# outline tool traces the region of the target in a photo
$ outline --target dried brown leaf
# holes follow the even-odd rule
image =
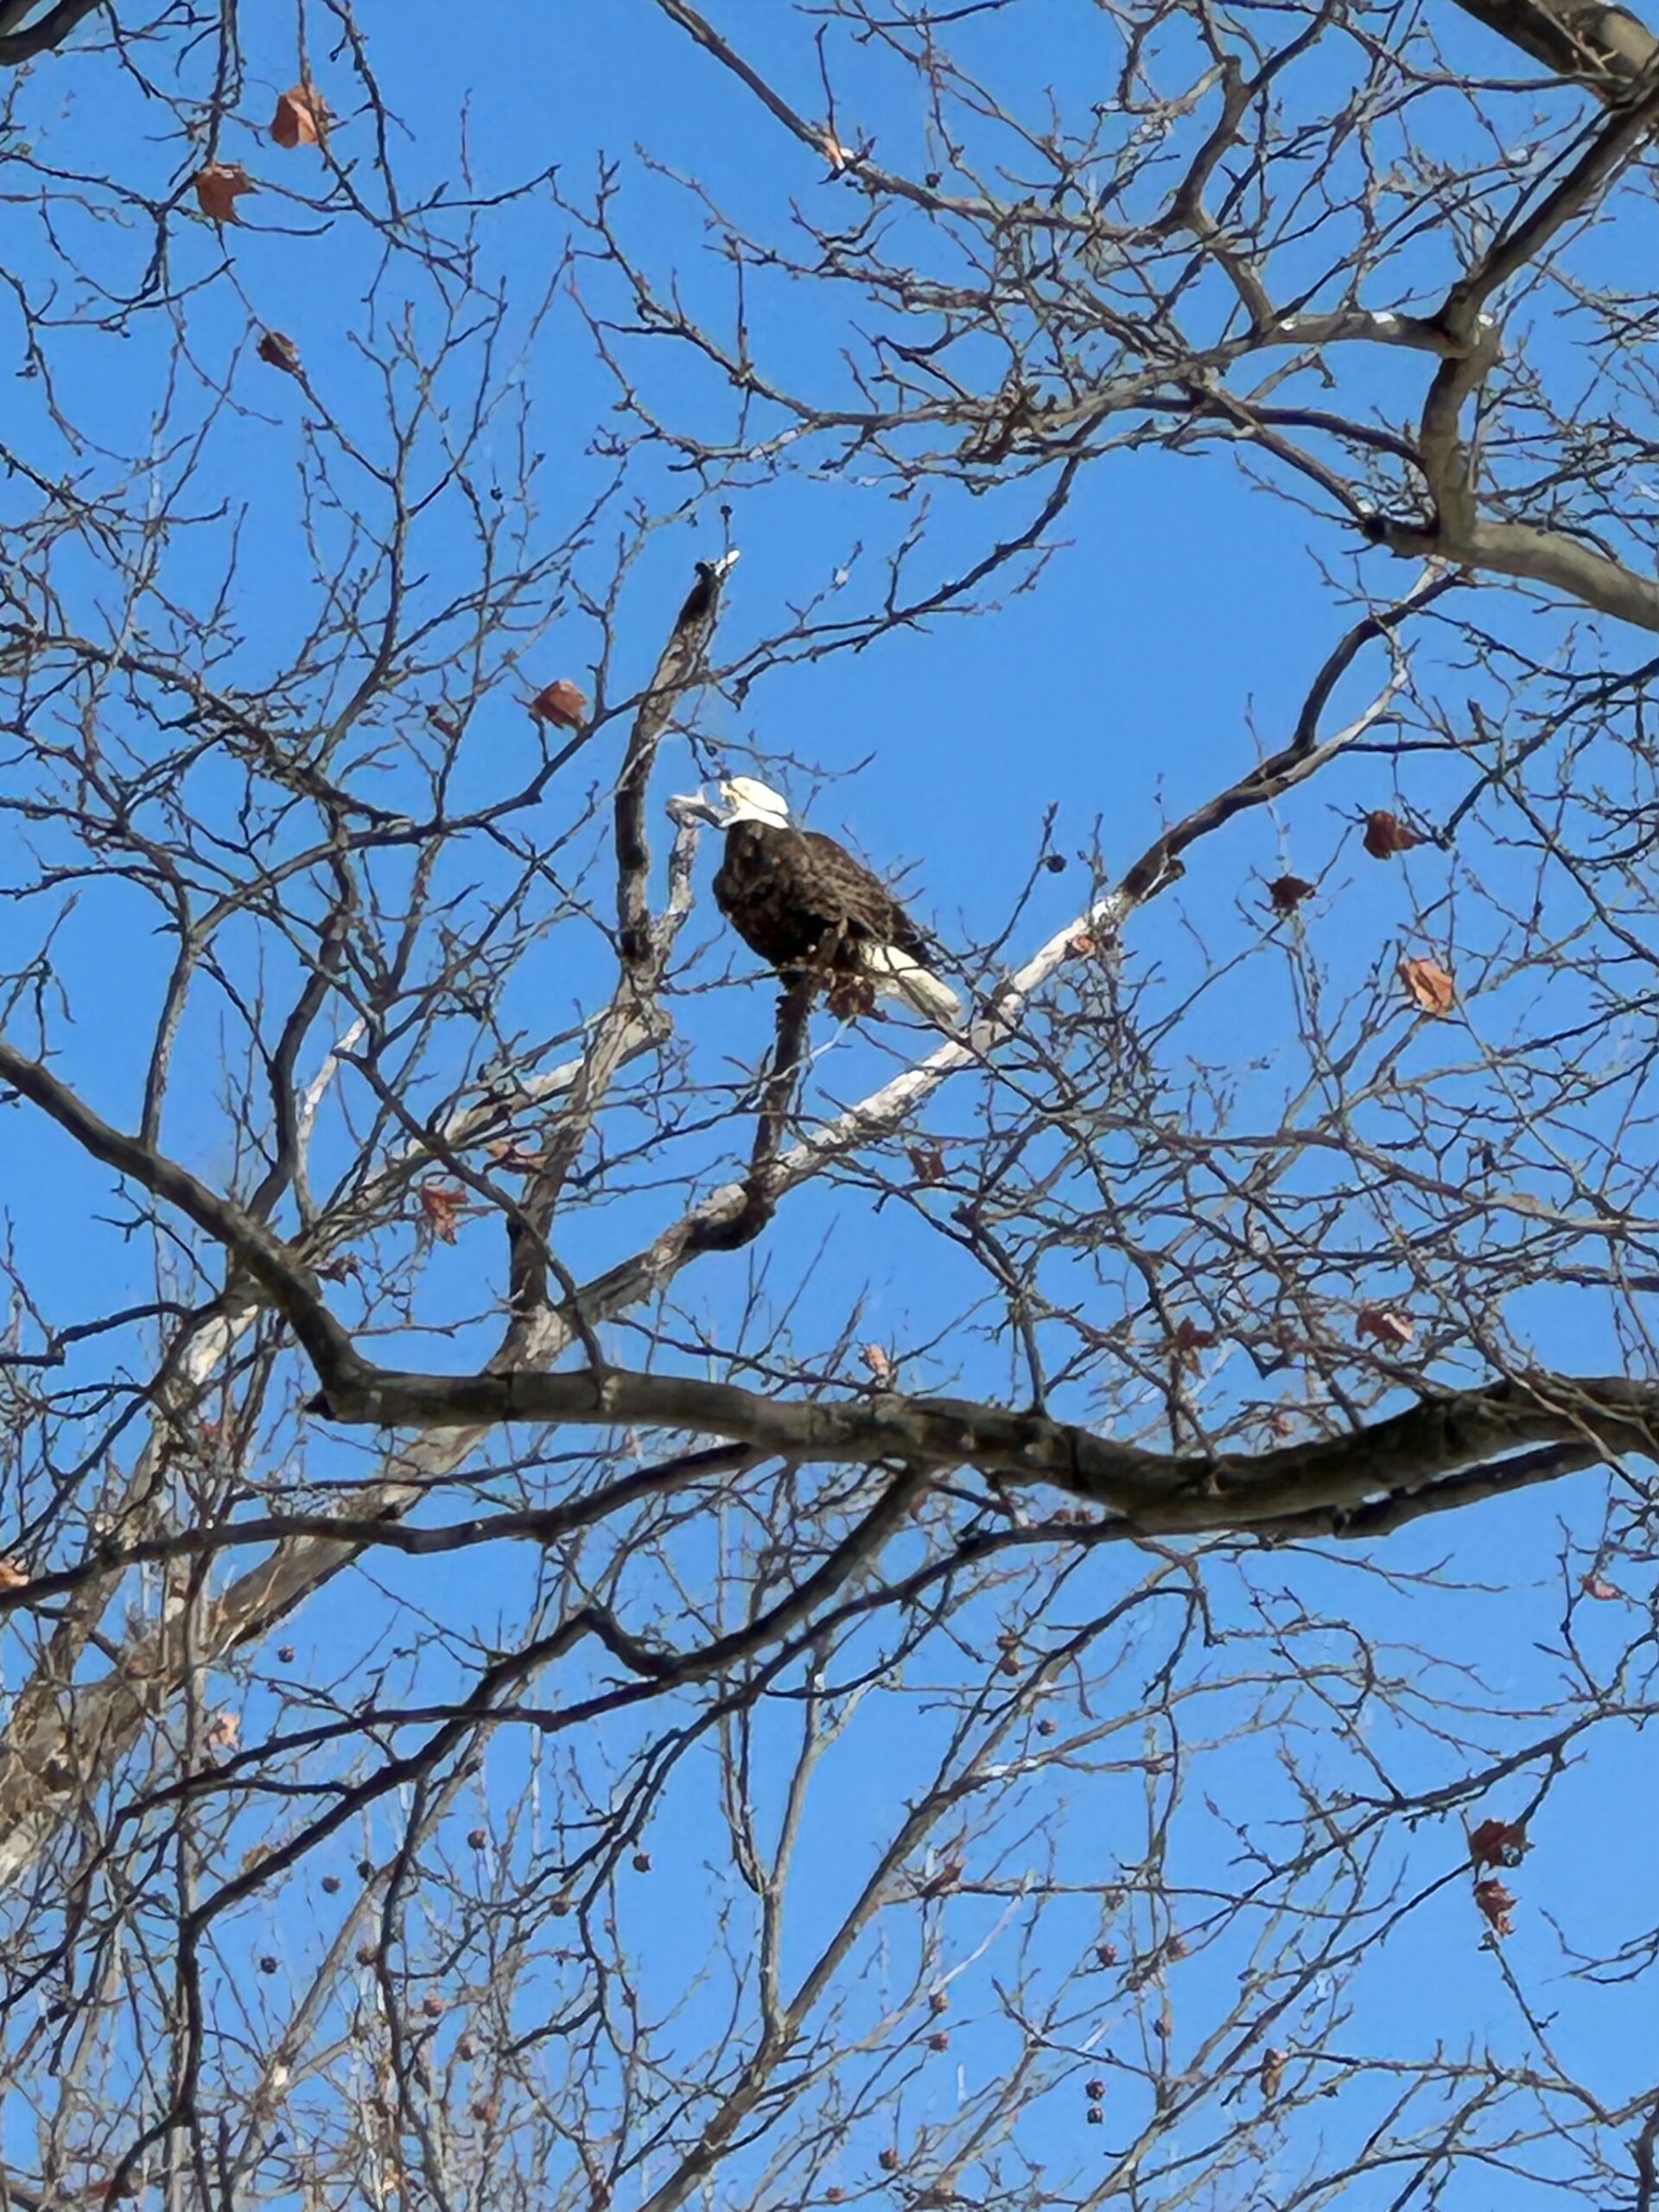
[[[330,113],[320,93],[312,86],[299,83],[280,94],[268,133],[273,143],[285,150],[317,143],[328,121]]]
[[[1168,1341],[1169,1351],[1179,1364],[1195,1369],[1199,1363],[1196,1356],[1200,1350],[1212,1347],[1217,1341],[1216,1332],[1201,1328],[1189,1315],[1180,1319]]]
[[[588,703],[586,696],[575,684],[568,679],[556,679],[545,686],[531,702],[530,712],[537,719],[560,727],[578,730],[583,725]]]
[[[1292,912],[1300,902],[1313,894],[1316,886],[1295,875],[1287,874],[1274,880],[1268,887],[1269,900],[1275,912],[1281,914]]]
[[[1496,1935],[1501,1938],[1512,1932],[1511,1914],[1517,1900],[1497,1878],[1489,1877],[1477,1882],[1474,1886],[1474,1896],[1478,1907]]]
[[[1506,1821],[1497,1818],[1488,1818],[1470,1832],[1469,1841],[1471,1860],[1478,1870],[1484,1866],[1500,1866],[1511,1868],[1518,1865],[1528,1847],[1524,1823]]]
[[[465,1193],[462,1189],[428,1182],[420,1187],[420,1201],[427,1225],[438,1240],[448,1244],[455,1243],[458,1221],[464,1205]]]
[[[1394,1308],[1366,1306],[1360,1309],[1356,1318],[1356,1333],[1360,1338],[1375,1340],[1395,1349],[1403,1349],[1410,1344],[1414,1334],[1414,1326],[1409,1318]]]
[[[1397,973],[1417,1006],[1429,1014],[1442,1015],[1449,1012],[1457,1001],[1453,977],[1436,963],[1425,957],[1408,957],[1399,961]]]
[[[26,1586],[31,1579],[29,1573],[14,1560],[9,1558],[0,1558],[0,1592],[10,1592]]]
[[[216,162],[205,166],[192,181],[201,212],[216,224],[237,223],[236,199],[259,188],[240,164]]]
[[[256,350],[260,360],[290,375],[298,375],[301,372],[301,364],[297,348],[292,340],[281,332],[268,329],[262,335]]]
[[[1395,815],[1385,810],[1377,810],[1366,814],[1363,849],[1373,859],[1384,860],[1412,849],[1422,842],[1418,834]]]

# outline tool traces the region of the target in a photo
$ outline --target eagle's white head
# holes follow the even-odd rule
[[[721,818],[721,826],[728,829],[740,823],[753,823],[778,828],[787,827],[790,820],[790,807],[780,795],[755,779],[739,775],[722,781],[718,787],[724,810]]]

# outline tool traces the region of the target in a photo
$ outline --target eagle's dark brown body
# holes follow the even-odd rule
[[[727,830],[724,858],[712,886],[720,909],[751,950],[782,972],[817,969],[851,975],[861,969],[861,949],[867,945],[890,947],[925,966],[935,950],[876,875],[824,834],[793,826],[742,820]]]

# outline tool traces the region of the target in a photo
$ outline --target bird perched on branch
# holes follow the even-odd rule
[[[739,776],[721,783],[719,808],[701,798],[676,804],[726,830],[724,857],[713,885],[716,904],[747,944],[786,978],[820,977],[828,982],[830,1005],[842,1014],[869,1011],[876,995],[901,995],[930,1020],[949,1024],[961,1010],[958,997],[928,969],[938,950],[878,877],[832,838],[794,823],[783,798],[754,779]]]

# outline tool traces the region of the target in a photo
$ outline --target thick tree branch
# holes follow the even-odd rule
[[[1561,76],[1582,82],[1600,99],[1610,103],[1627,96],[1631,86],[1646,74],[1659,51],[1659,41],[1637,16],[1622,6],[1601,4],[1601,0],[1455,0],[1455,4],[1533,60]]]
[[[1318,1438],[1255,1454],[1163,1454],[1113,1442],[1077,1426],[975,1402],[878,1397],[844,1404],[766,1396],[729,1383],[609,1369],[601,1383],[587,1374],[431,1374],[380,1371],[313,1402],[312,1410],[342,1424],[422,1430],[511,1423],[645,1427],[677,1433],[723,1437],[795,1464],[899,1462],[937,1471],[965,1465],[1004,1484],[1043,1483],[1104,1508],[1137,1534],[1185,1535],[1267,1528],[1288,1516],[1351,1513],[1381,1498],[1406,1496],[1421,1504],[1442,1478],[1497,1461],[1524,1446],[1564,1443],[1601,1456],[1655,1455],[1659,1389],[1619,1377],[1502,1379],[1477,1389],[1427,1395],[1409,1410],[1335,1438]]]
[[[6,29],[0,37],[0,67],[16,67],[39,54],[59,48],[82,21],[104,3],[104,0],[57,0],[35,23],[20,30]],[[24,4],[8,5],[0,15],[0,26],[10,26],[29,12],[34,0],[24,0]]]
[[[284,1314],[319,1371],[348,1371],[361,1363],[346,1332],[327,1309],[316,1276],[284,1242],[235,1203],[212,1192],[188,1170],[138,1139],[124,1135],[105,1122],[47,1069],[0,1039],[0,1080],[32,1101],[90,1154],[175,1207],[226,1249]]]

